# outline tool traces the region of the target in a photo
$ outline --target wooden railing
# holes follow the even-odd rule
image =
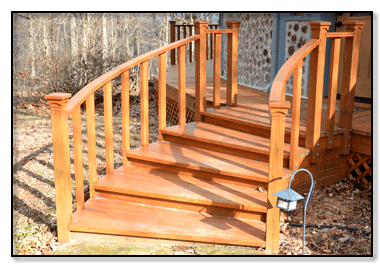
[[[176,21],[170,21],[170,42],[172,43],[181,39],[185,38],[194,34],[195,27],[194,25],[188,24],[176,25]],[[211,59],[213,59],[213,38],[211,32],[208,32],[206,39],[206,60]],[[193,61],[193,52],[192,43],[190,43],[186,46],[185,50],[187,51],[189,60],[186,57],[186,61],[192,63]],[[171,65],[176,65],[176,51],[177,50],[173,49],[170,54],[171,54]],[[207,29],[218,29],[219,25],[220,24],[208,24]],[[181,28],[182,30],[182,36],[181,33]]]
[[[285,100],[286,82],[293,71],[293,82],[292,115],[289,168],[295,170],[299,168],[298,159],[300,112],[301,98],[302,68],[303,58],[310,54],[310,65],[305,146],[311,150],[311,154],[309,158],[309,163],[315,163],[319,155],[319,144],[321,128],[323,85],[325,60],[326,37],[332,38],[328,103],[326,119],[326,130],[328,134],[329,143],[327,148],[331,148],[334,134],[335,115],[340,48],[341,38],[346,37],[344,56],[344,66],[340,108],[339,127],[344,128],[343,154],[349,154],[349,142],[353,111],[354,93],[357,72],[358,54],[360,39],[360,32],[364,24],[363,22],[345,22],[347,32],[337,33],[327,33],[330,22],[317,21],[309,23],[312,33],[311,39],[287,60],[275,77],[270,93],[269,102],[271,122],[269,170],[268,195],[266,249],[273,252],[278,251],[279,239],[279,210],[276,206],[277,199],[273,194],[282,188],[283,155],[285,128],[285,118],[291,103]]]
[[[159,61],[158,72],[159,77],[158,96],[159,140],[163,140],[161,130],[166,127],[166,75],[167,53],[178,49],[178,77],[179,81],[178,90],[178,119],[180,125],[186,123],[186,46],[195,42],[196,100],[196,119],[200,120],[200,113],[206,109],[206,71],[207,37],[214,33],[215,60],[218,64],[214,65],[216,74],[213,78],[219,80],[218,94],[220,98],[220,33],[229,33],[229,44],[233,51],[228,60],[228,69],[234,71],[237,67],[237,29],[240,23],[235,21],[226,22],[229,28],[224,30],[214,29],[208,29],[208,21],[196,21],[194,24],[195,34],[169,44],[140,56],[117,67],[96,79],[84,87],[69,100],[72,94],[60,93],[54,93],[45,96],[51,107],[52,115],[53,146],[56,199],[58,237],[60,244],[70,241],[68,227],[72,219],[69,144],[68,118],[72,115],[76,198],[76,210],[82,210],[84,205],[83,166],[82,145],[81,106],[84,102],[86,106],[89,178],[90,199],[95,197],[94,185],[97,179],[96,144],[95,117],[95,99],[94,94],[98,89],[103,88],[106,173],[111,175],[114,171],[112,104],[112,80],[121,75],[122,113],[122,145],[123,165],[128,165],[127,154],[130,150],[129,111],[129,70],[135,66],[140,66],[141,126],[141,146],[149,145],[148,72],[148,61],[157,56]],[[229,74],[230,92],[234,90],[233,85],[237,83],[237,76]],[[236,95],[230,94],[230,98],[236,98]]]

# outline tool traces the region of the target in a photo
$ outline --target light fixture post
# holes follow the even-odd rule
[[[294,172],[293,173],[290,178],[289,181],[288,189],[290,189],[293,176],[297,173],[301,171],[304,171],[308,173],[311,178],[311,185],[310,187],[308,196],[305,203],[304,202],[303,215],[303,256],[305,252],[305,238],[306,220],[306,212],[309,200],[310,200],[310,198],[315,186],[315,182],[312,175],[308,170],[304,169],[299,169]]]

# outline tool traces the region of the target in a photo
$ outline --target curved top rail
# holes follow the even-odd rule
[[[122,64],[106,73],[91,82],[84,87],[69,100],[67,107],[67,117],[69,117],[75,109],[75,108],[80,106],[88,97],[105,84],[124,72],[135,66],[156,56],[164,53],[180,46],[182,46],[188,43],[196,40],[200,38],[200,35],[194,35],[156,49],[139,56],[123,64]]]
[[[290,75],[298,64],[316,47],[321,43],[321,39],[311,39],[292,55],[285,63],[277,74],[273,82],[270,92],[269,101],[278,102],[282,101],[282,96],[285,91],[285,84]]]

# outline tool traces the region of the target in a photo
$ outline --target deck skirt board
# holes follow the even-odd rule
[[[80,211],[76,211],[73,216],[73,220],[69,227],[70,231],[94,233],[120,235],[157,238],[193,241],[236,245],[259,246],[265,246],[265,223],[259,221],[218,216],[208,214],[176,209],[162,207],[101,198],[92,198],[86,202],[84,209]]]

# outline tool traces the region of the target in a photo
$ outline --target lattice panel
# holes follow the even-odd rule
[[[350,163],[350,167],[347,172],[348,177],[354,184],[363,189],[363,188],[367,188],[371,185],[372,177],[372,171],[371,156],[357,153],[355,152],[351,152],[351,153],[348,157],[348,162]]]
[[[167,124],[172,125],[177,125],[178,123],[178,103],[170,98],[168,96],[166,99],[166,114]],[[186,121],[187,123],[196,121],[195,120],[195,112],[191,110],[187,109],[186,110]],[[155,92],[155,101],[156,109],[158,109],[158,95],[156,90]]]

